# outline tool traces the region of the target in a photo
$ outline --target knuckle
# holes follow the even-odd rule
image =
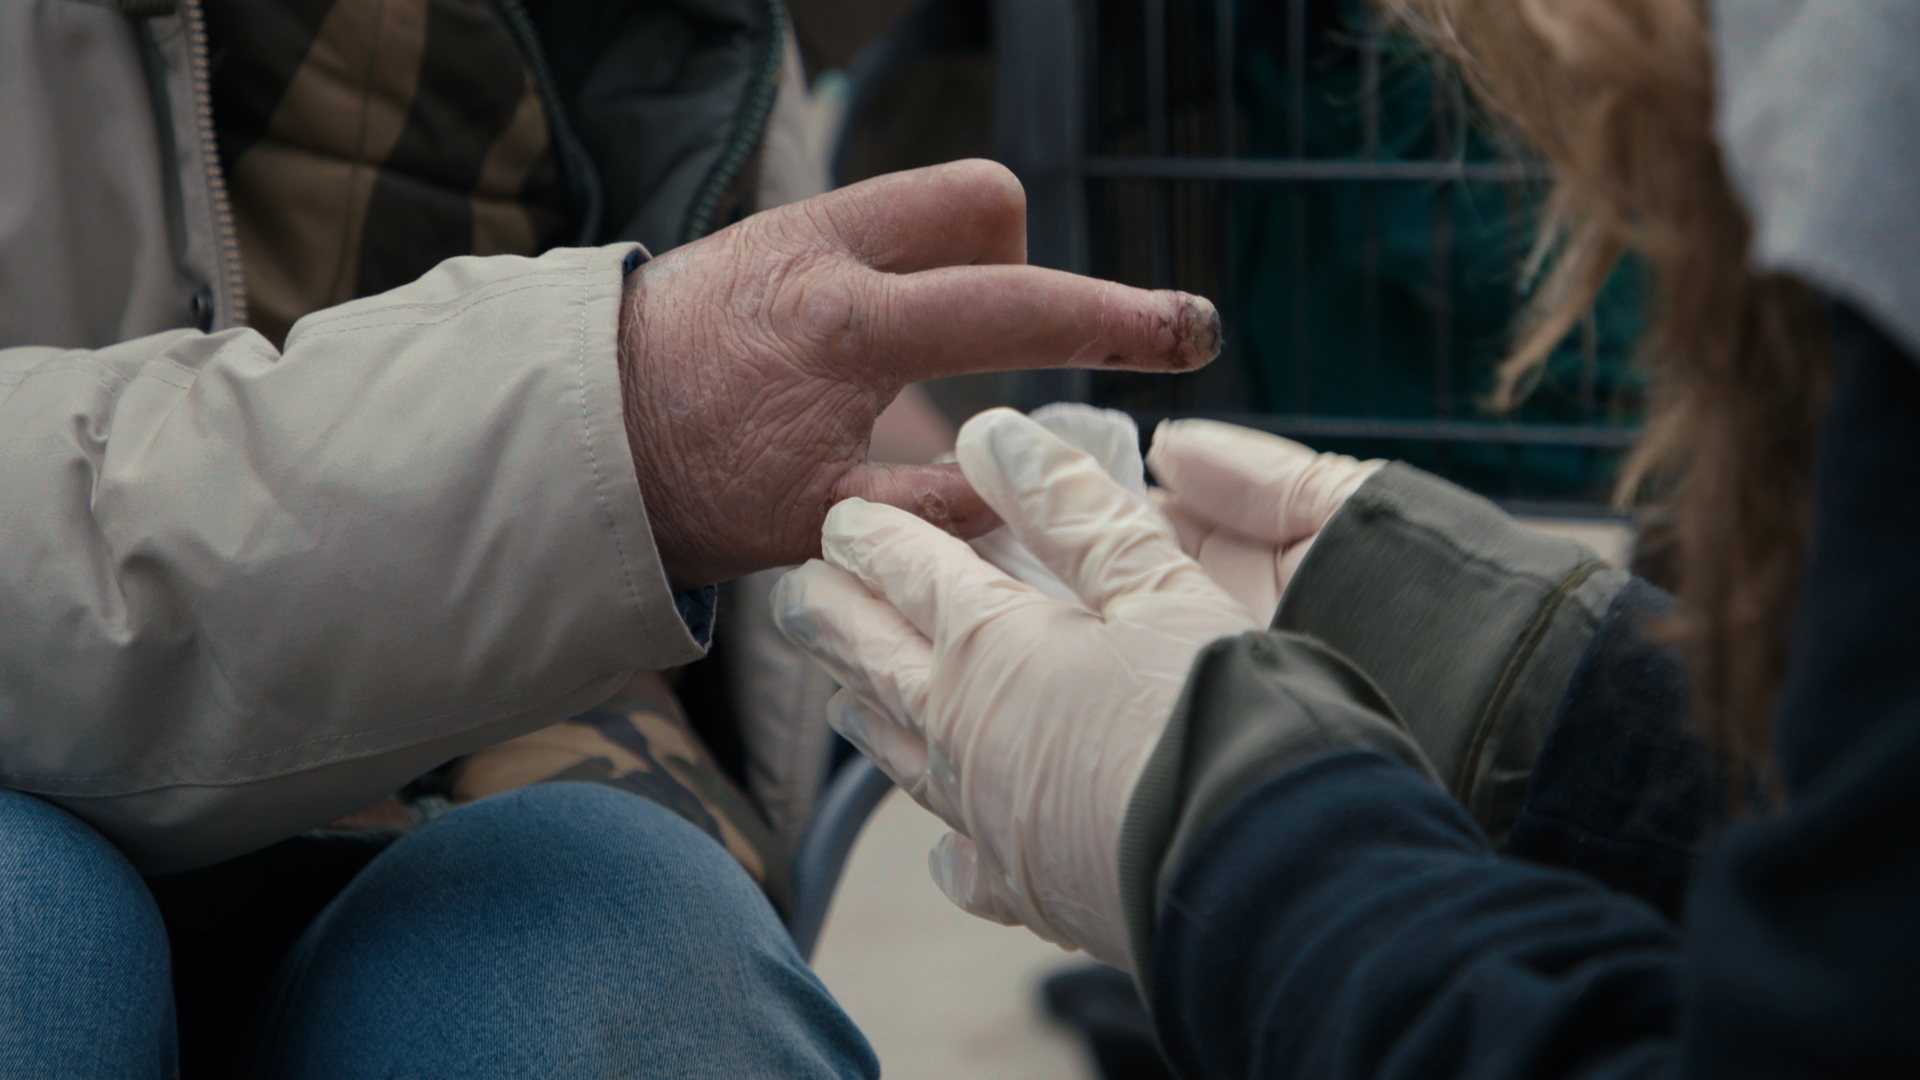
[[[778,305],[775,329],[782,339],[837,352],[856,345],[864,338],[867,315],[858,290],[845,275],[827,272],[798,274],[788,283],[782,303]]]

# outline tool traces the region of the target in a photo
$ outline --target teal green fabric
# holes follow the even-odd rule
[[[1519,275],[1534,232],[1539,191],[1494,184],[1310,182],[1236,184],[1233,196],[1231,327],[1249,384],[1251,410],[1268,413],[1460,421],[1491,420],[1485,404],[1526,288]],[[1374,149],[1366,146],[1360,0],[1311,4],[1311,61],[1301,142],[1309,159],[1431,161],[1437,156],[1486,163],[1508,158],[1476,127],[1436,138],[1434,95],[1458,91],[1436,83],[1429,65],[1406,46],[1387,41],[1380,62],[1380,108]],[[1554,352],[1537,390],[1513,416],[1520,421],[1634,427],[1643,411],[1644,383],[1629,361],[1641,328],[1639,275],[1630,267],[1611,280],[1595,308],[1596,365],[1584,391],[1579,335]],[[1578,449],[1453,446],[1442,459],[1433,447],[1398,442],[1331,446],[1363,456],[1399,457],[1495,495],[1603,498],[1613,478],[1613,457]],[[1242,157],[1293,157],[1292,98],[1286,63],[1285,4],[1242,3],[1238,19],[1237,89]],[[1436,311],[1445,293],[1451,329],[1437,335]],[[1437,269],[1434,252],[1444,240],[1452,253]],[[1368,298],[1369,259],[1378,290]]]
[[[1379,691],[1358,668],[1320,642],[1295,634],[1265,631],[1215,641],[1199,654],[1168,726],[1138,780],[1123,825],[1119,851],[1121,892],[1134,974],[1143,987],[1148,983],[1152,924],[1164,886],[1162,868],[1179,867],[1184,852],[1248,791],[1267,779],[1326,754],[1354,748],[1378,749],[1434,777],[1430,766]]]
[[[1452,792],[1496,844],[1501,845],[1524,795],[1528,775],[1577,662],[1616,593],[1630,577],[1578,542],[1526,528],[1481,497],[1397,462],[1369,479],[1323,529],[1283,598],[1274,626],[1321,639],[1356,663],[1379,685]]]

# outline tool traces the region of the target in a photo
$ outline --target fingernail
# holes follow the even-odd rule
[[[795,570],[784,575],[777,581],[770,600],[774,622],[783,635],[796,646],[806,648],[817,636],[817,628],[801,598],[801,589],[797,577],[803,571]]]
[[[843,690],[835,694],[828,702],[827,721],[830,728],[845,738],[864,755],[870,756],[871,741],[868,729],[868,715],[864,707],[849,693]]]
[[[930,873],[936,885],[951,902],[964,908],[968,906],[973,884],[969,881],[964,888],[957,878],[960,867],[957,833],[950,832],[943,835],[929,852],[928,861]]]
[[[1177,292],[1180,309],[1176,317],[1175,327],[1176,339],[1174,363],[1178,370],[1192,370],[1209,363],[1219,355],[1222,343],[1222,331],[1219,313],[1211,301],[1204,297]]]
[[[1030,489],[1043,481],[1048,469],[1047,452],[1050,448],[1046,443],[1054,438],[1030,418],[1012,412],[1007,418],[998,420],[987,430],[988,444],[998,470],[1018,489]]]

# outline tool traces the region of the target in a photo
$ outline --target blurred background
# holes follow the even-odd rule
[[[1485,404],[1516,313],[1533,282],[1528,254],[1547,170],[1501,148],[1446,74],[1368,21],[1363,0],[788,0],[816,166],[829,186],[963,157],[991,157],[1012,167],[1028,190],[1030,261],[1143,286],[1177,288],[1213,297],[1224,315],[1224,356],[1196,377],[1057,371],[942,380],[886,420],[875,450],[920,457],[979,408],[1077,400],[1131,412],[1147,434],[1159,418],[1200,414],[1264,428],[1328,450],[1405,459],[1487,495],[1544,528],[1575,534],[1623,565],[1636,555],[1635,530],[1608,506],[1613,477],[1642,417],[1644,386],[1629,361],[1640,325],[1634,268],[1624,266],[1515,412],[1495,416]],[[830,913],[815,966],[875,1043],[890,1077],[1165,1076],[1124,979],[1082,969],[1029,935],[972,921],[949,908],[926,875],[924,859],[941,826],[903,800],[890,797],[866,827]],[[1658,546],[1639,544],[1644,570]]]

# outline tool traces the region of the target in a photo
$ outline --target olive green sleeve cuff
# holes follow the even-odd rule
[[[1614,596],[1629,578],[1582,544],[1528,529],[1479,496],[1403,464],[1392,464],[1365,483],[1320,533],[1284,596],[1273,626],[1321,639],[1359,667],[1378,685],[1443,781],[1498,847],[1503,847],[1536,757],[1579,658]]]
[[[1322,643],[1290,632],[1255,632],[1216,641],[1200,652],[1166,729],[1134,787],[1123,824],[1118,855],[1121,896],[1135,978],[1146,986],[1154,917],[1169,880],[1191,848],[1225,812],[1261,782],[1322,756],[1347,749],[1378,749],[1433,777],[1430,766],[1377,687],[1360,670]]]

